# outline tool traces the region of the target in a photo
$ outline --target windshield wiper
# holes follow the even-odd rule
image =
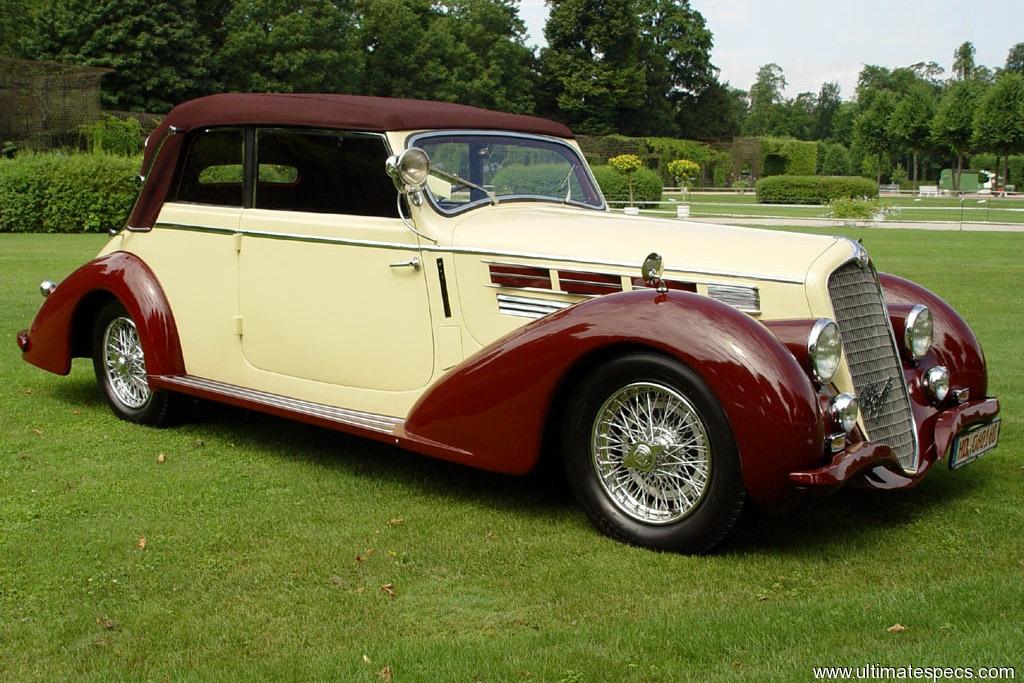
[[[496,194],[482,186],[465,179],[459,176],[442,170],[432,166],[429,172],[445,180],[478,190],[486,194],[493,206],[499,204]]]
[[[576,170],[576,165],[572,164],[568,172],[563,180],[556,189],[556,192],[561,189],[563,185],[566,186],[566,193],[562,203],[565,204],[569,203],[572,199],[572,188],[570,180]]]

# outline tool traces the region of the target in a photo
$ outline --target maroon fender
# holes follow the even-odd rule
[[[499,472],[524,473],[538,461],[548,416],[568,376],[587,362],[600,362],[601,354],[646,349],[677,359],[698,373],[718,398],[728,418],[740,455],[745,483],[752,498],[765,509],[782,509],[795,502],[796,494],[788,473],[820,467],[823,463],[824,427],[819,408],[819,399],[806,373],[785,346],[764,326],[732,308],[714,300],[686,292],[657,293],[649,290],[606,295],[571,307],[516,330],[466,360],[432,388],[416,403],[398,436],[403,445]],[[470,457],[458,457],[452,449]]]
[[[63,280],[45,301],[26,335],[19,334],[19,345],[27,362],[54,373],[64,375],[69,374],[72,358],[90,354],[92,319],[103,301],[114,298],[120,301],[136,324],[145,353],[146,368],[149,375],[171,375],[184,373],[184,363],[174,318],[163,291],[153,273],[137,256],[124,252],[114,252],[85,264]]]
[[[922,286],[894,275],[879,272],[879,277],[887,304],[926,304],[932,312],[934,328],[934,340],[931,352],[917,364],[924,369],[940,363],[949,369],[951,386],[969,388],[972,399],[984,398],[987,394],[987,369],[981,345],[970,328],[954,309],[937,295]],[[893,320],[898,342],[902,347],[902,317],[896,315]]]

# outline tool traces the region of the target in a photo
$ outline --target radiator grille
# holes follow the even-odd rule
[[[890,446],[905,470],[916,470],[917,461],[915,429],[898,353],[894,343],[886,308],[872,267],[862,268],[855,262],[850,262],[833,272],[829,280],[829,292],[842,337],[844,349],[869,440]]]

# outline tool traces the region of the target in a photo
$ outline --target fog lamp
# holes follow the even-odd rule
[[[948,394],[950,386],[949,370],[943,366],[936,366],[931,368],[924,374],[922,382],[929,395],[935,403],[940,403],[945,399]]]
[[[845,433],[849,433],[853,429],[856,424],[859,410],[857,400],[854,396],[848,393],[843,393],[836,396],[831,400],[830,411],[834,425],[839,428]]]

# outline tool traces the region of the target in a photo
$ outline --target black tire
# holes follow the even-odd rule
[[[92,353],[95,375],[110,408],[120,419],[150,426],[167,426],[177,419],[178,397],[170,392],[150,389],[145,379],[145,363],[141,353],[142,347],[133,321],[121,303],[114,300],[102,307],[94,321],[92,336]],[[119,330],[123,332],[129,344],[135,347],[134,353],[120,355],[112,351],[108,354],[108,335],[116,336]],[[137,380],[141,372],[142,382],[132,380],[133,375]],[[108,356],[111,362],[108,367]]]
[[[651,353],[629,353],[599,367],[576,386],[567,404],[561,449],[571,488],[593,524],[606,535],[636,546],[689,553],[705,553],[722,541],[738,520],[746,497],[737,450],[728,422],[719,402],[696,373],[674,360]],[[596,453],[605,453],[603,469],[598,467]],[[630,420],[646,410],[649,419]]]

